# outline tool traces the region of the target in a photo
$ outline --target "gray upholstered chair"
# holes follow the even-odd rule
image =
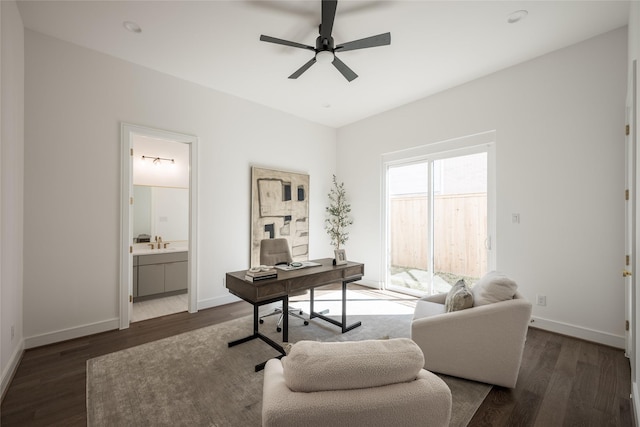
[[[411,337],[423,351],[425,359],[424,368],[430,371],[510,388],[515,387],[521,362],[532,309],[532,304],[513,288],[510,295],[497,302],[485,299],[487,294],[479,295],[474,286],[474,305],[483,297],[482,304],[458,311],[445,312],[446,293],[426,297],[417,302],[411,326]],[[490,285],[498,280],[505,280],[503,276],[493,272],[486,275],[481,281]]]
[[[292,258],[287,239],[283,238],[276,238],[274,239],[263,239],[260,244],[260,264],[263,265],[273,266],[283,264],[291,264]],[[280,316],[277,323],[277,332],[281,332],[281,325],[283,318],[283,308],[276,308],[274,311],[259,318],[260,324],[264,323],[264,318],[276,315]],[[304,325],[308,325],[308,321],[302,317],[303,311],[299,309],[289,306],[287,309],[288,314],[304,321]],[[288,297],[302,295],[306,294],[306,289],[298,292],[290,294]]]
[[[337,426],[362,427],[380,426],[411,427],[418,426],[449,427],[452,407],[451,391],[445,382],[434,374],[423,369],[424,357],[419,347],[406,337],[397,339],[344,342],[328,342],[300,341],[293,345],[288,355],[281,359],[272,359],[267,362],[264,372],[262,414],[262,427],[294,427],[301,426],[314,427]]]

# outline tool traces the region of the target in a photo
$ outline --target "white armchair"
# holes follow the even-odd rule
[[[512,299],[452,312],[445,312],[445,301],[447,294],[439,294],[424,298],[417,303],[411,327],[411,337],[423,351],[425,362],[424,368],[430,371],[511,388],[515,387],[522,358],[532,307],[517,291]]]

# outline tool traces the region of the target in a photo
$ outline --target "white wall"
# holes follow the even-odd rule
[[[535,325],[620,347],[624,346],[624,282],[621,275],[624,249],[623,228],[624,136],[627,36],[623,28],[558,51],[416,102],[342,128],[338,132],[338,175],[351,195],[354,223],[346,249],[349,257],[366,263],[366,279],[379,282],[384,276],[381,261],[381,154],[496,129],[497,233],[497,267],[517,280],[522,293],[535,304],[537,294],[547,295],[547,307],[534,306]],[[520,224],[511,224],[511,213],[520,213]]]
[[[250,164],[309,173],[311,178],[310,195],[311,236],[310,257],[322,257],[331,255],[331,247],[323,229],[324,210],[336,159],[336,130],[319,125],[68,43],[25,30],[26,75],[25,188],[24,312],[27,347],[117,326],[118,309],[120,121],[199,136],[198,241],[198,307],[207,307],[233,300],[223,284],[224,272],[247,268],[249,260]]]
[[[14,1],[1,1],[0,5],[1,25],[1,58],[0,173],[0,300],[0,361],[1,383],[0,396],[4,392],[21,356],[24,345],[23,336],[23,315],[22,292],[23,270],[23,202],[24,182],[23,178],[24,116],[24,37],[22,20]],[[14,337],[10,336],[13,327]]]

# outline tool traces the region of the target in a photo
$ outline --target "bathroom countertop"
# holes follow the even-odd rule
[[[139,248],[134,248],[133,253],[134,256],[139,255],[166,254],[165,253],[188,252],[188,248],[182,247],[170,247],[161,249]]]

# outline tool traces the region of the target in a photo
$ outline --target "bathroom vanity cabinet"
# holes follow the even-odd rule
[[[178,294],[183,293],[187,291],[188,278],[188,252],[172,252],[158,254],[140,255],[134,256],[133,264],[134,300],[139,300]]]

